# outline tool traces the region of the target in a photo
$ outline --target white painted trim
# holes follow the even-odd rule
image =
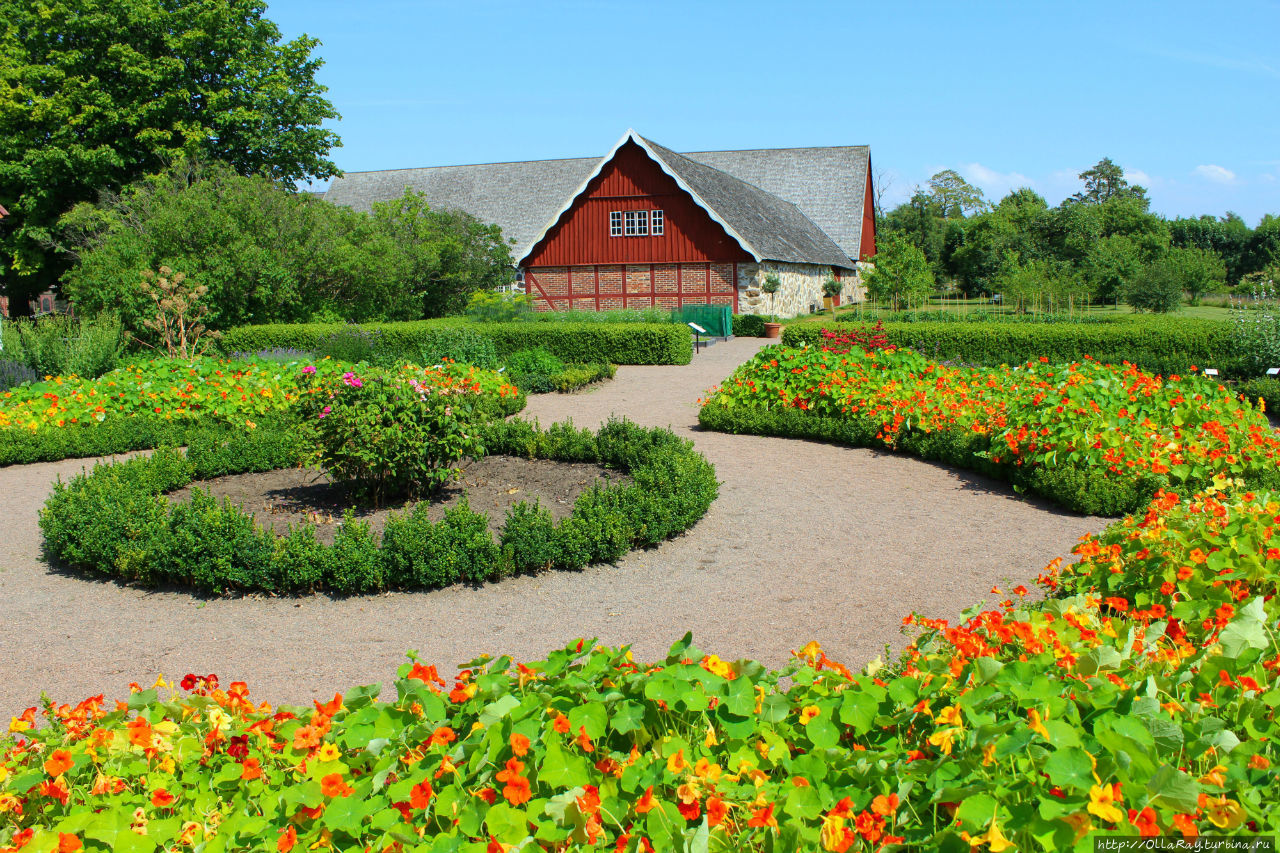
[[[757,263],[763,260],[762,256],[739,234],[725,221],[664,162],[633,129],[629,128],[602,158],[591,172],[550,220],[527,245],[523,247],[517,257],[517,265],[521,265],[534,248],[571,208],[578,198],[616,155],[617,151],[628,141],[635,141],[663,171],[675,181],[679,187],[690,195],[697,204],[750,254]]]

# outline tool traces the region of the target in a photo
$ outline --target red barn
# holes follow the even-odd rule
[[[331,202],[367,210],[376,202],[399,197],[408,187],[422,192],[433,207],[459,209],[499,226],[513,242],[520,276],[539,310],[675,307],[689,303],[731,305],[736,313],[773,313],[790,317],[822,305],[822,283],[831,276],[842,282],[844,301],[861,298],[859,264],[876,254],[869,148],[865,146],[677,153],[629,130],[604,157],[349,173],[335,180],[324,197]],[[772,274],[782,285],[772,298],[762,293],[759,285]]]

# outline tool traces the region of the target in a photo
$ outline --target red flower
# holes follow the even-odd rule
[[[773,817],[774,806],[773,802],[768,804],[754,811],[748,823],[748,827],[778,827],[777,820]]]
[[[277,842],[276,848],[279,853],[287,853],[295,846],[297,839],[297,831],[291,824],[282,833]]]
[[[263,772],[258,758],[247,758],[242,765],[242,771],[240,779],[245,781],[257,779],[263,777]]]
[[[521,757],[527,754],[530,744],[529,739],[524,735],[517,733],[510,734],[509,742],[513,752],[517,756]]]
[[[168,808],[176,801],[176,797],[168,792],[163,787],[153,792],[151,799],[152,805],[157,808]]]
[[[1138,829],[1141,836],[1148,837],[1160,836],[1161,832],[1156,821],[1156,813],[1150,806],[1139,811],[1130,808],[1128,814],[1130,823]]]
[[[75,834],[59,833],[57,849],[58,853],[76,853],[82,849],[83,845],[79,838]]]
[[[727,814],[727,807],[723,801],[718,797],[712,796],[707,799],[707,809],[708,823],[710,827],[715,827],[721,824],[724,820]]]
[[[62,749],[57,749],[52,752],[49,759],[44,762],[44,770],[51,776],[58,777],[72,767],[73,762],[69,751]]]
[[[634,807],[637,814],[644,814],[654,808],[656,804],[653,794],[653,787],[651,784],[636,802]]]
[[[411,808],[420,810],[427,808],[434,793],[429,781],[424,781],[416,785],[411,789],[409,803]]]

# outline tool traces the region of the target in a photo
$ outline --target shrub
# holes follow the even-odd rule
[[[1179,267],[1173,259],[1165,257],[1154,261],[1141,269],[1126,286],[1123,293],[1126,303],[1138,311],[1147,311],[1159,314],[1174,312],[1180,309],[1184,291],[1184,282]]]
[[[417,363],[428,365],[435,364],[448,360],[458,363],[474,365],[479,368],[489,370],[498,368],[499,362],[496,349],[492,340],[466,327],[445,327],[425,334],[419,352]]]
[[[366,328],[356,324],[346,324],[319,339],[312,349],[318,358],[327,358],[351,364],[366,363],[382,367],[392,367],[397,360],[386,345],[382,332],[375,328]]]
[[[1233,386],[1232,390],[1247,402],[1259,402],[1265,411],[1273,416],[1280,412],[1280,379],[1268,377],[1255,379],[1238,383]]]
[[[940,361],[991,366],[1022,363],[1044,357],[1055,363],[1092,358],[1103,363],[1120,364],[1129,362],[1145,370],[1166,375],[1189,373],[1191,366],[1219,368],[1225,375],[1240,375],[1244,368],[1243,355],[1233,340],[1230,325],[1219,321],[1190,318],[1132,316],[1116,322],[1079,324],[1028,322],[885,322],[883,328],[891,345],[910,348]],[[840,333],[857,330],[857,323],[796,323],[784,327],[781,343],[788,346],[820,345],[824,330]]]
[[[563,393],[574,391],[593,383],[613,378],[616,374],[616,366],[611,364],[586,364],[584,365],[570,365],[553,377],[554,390]]]
[[[634,479],[584,491],[569,517],[555,525],[544,509],[520,504],[510,510],[498,541],[489,533],[487,517],[461,502],[433,525],[425,503],[389,518],[380,546],[366,525],[347,514],[332,547],[317,542],[311,526],[298,528],[279,538],[255,528],[251,517],[196,490],[190,504],[170,507],[164,493],[186,485],[196,476],[215,477],[250,470],[271,460],[295,465],[289,454],[297,445],[296,429],[282,423],[260,428],[254,436],[209,436],[193,441],[186,454],[164,449],[149,457],[98,466],[64,484],[59,481],[41,514],[40,523],[51,558],[70,567],[152,586],[173,583],[210,593],[244,590],[292,593],[326,590],[347,595],[385,588],[434,588],[459,582],[480,583],[507,575],[614,560],[632,547],[648,546],[688,528],[704,515],[719,491],[712,466],[685,441],[664,430],[642,428],[625,421],[610,422],[598,434],[557,423],[543,432],[532,423],[499,421],[482,425],[485,445],[493,452],[577,462],[607,459]]]
[[[517,351],[506,358],[506,364],[513,382],[526,393],[547,393],[555,390],[555,377],[564,371],[565,363],[543,348],[539,348]]]
[[[2,326],[3,348],[0,354],[7,361],[24,365],[36,374],[36,379],[45,376],[75,375],[92,379],[103,375],[116,367],[124,350],[125,340],[119,315],[108,310],[89,317],[79,318],[68,315],[54,315],[33,319],[6,320]],[[7,385],[0,374],[0,391],[26,380],[12,381]]]
[[[1231,307],[1230,317],[1233,342],[1240,352],[1248,374],[1256,376],[1273,367],[1280,366],[1280,298],[1271,285],[1252,291],[1249,298],[1234,301]]]
[[[508,322],[524,319],[533,312],[533,302],[530,295],[482,290],[472,294],[467,302],[466,313],[467,317],[476,322]]]
[[[747,315],[733,315],[731,320],[732,326],[732,334],[737,337],[764,337],[766,317],[759,315],[749,314]]]
[[[304,396],[301,413],[315,440],[316,460],[334,482],[348,484],[357,499],[379,504],[387,498],[402,496],[417,497],[431,495],[457,474],[456,463],[463,458],[484,453],[475,431],[476,416],[473,403],[463,389],[433,388],[411,375],[347,371],[340,379],[317,383],[318,393]]]
[[[41,381],[42,376],[36,370],[18,361],[6,359],[0,359],[0,393],[25,383]]]
[[[550,322],[507,323],[470,323],[456,318],[414,322],[365,324],[364,329],[380,331],[386,352],[383,357],[391,361],[413,360],[420,357],[421,349],[431,333],[442,328],[467,328],[491,340],[500,360],[520,350],[541,347],[567,363],[658,364],[688,364],[692,357],[692,339],[687,327],[670,323]],[[266,326],[243,326],[226,332],[222,341],[223,351],[255,351],[276,347],[315,350],[321,340],[342,327],[331,324],[281,324]]]

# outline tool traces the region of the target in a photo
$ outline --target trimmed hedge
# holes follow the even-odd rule
[[[927,460],[942,462],[1012,483],[1016,492],[1030,491],[1050,498],[1065,508],[1085,515],[1118,516],[1145,507],[1160,484],[1159,478],[1124,481],[1098,477],[1085,466],[1025,467],[993,463],[986,454],[990,445],[980,437],[945,431],[926,432],[916,431],[902,436],[899,445],[899,452]],[[699,423],[703,428],[721,432],[819,440],[850,446],[882,449],[883,445],[876,440],[877,425],[864,420],[818,417],[796,409],[765,410],[704,406],[699,412]]]
[[[1186,373],[1191,366],[1219,368],[1223,375],[1241,375],[1245,367],[1231,335],[1231,325],[1219,321],[1187,318],[1160,318],[1134,317],[1103,324],[999,323],[883,323],[884,331],[891,343],[915,350],[935,360],[984,365],[1017,364],[1045,356],[1054,362],[1077,361],[1088,355],[1103,363],[1120,364],[1127,361],[1147,371],[1165,374]],[[845,322],[829,324],[808,322],[786,325],[780,342],[790,346],[815,345],[822,341],[822,330],[852,332],[870,324]]]
[[[491,339],[500,359],[520,350],[543,348],[567,363],[660,364],[688,364],[692,357],[692,339],[686,326],[674,324],[621,323],[469,323],[461,319],[447,318],[442,320],[372,323],[361,327],[378,334],[381,343],[398,358],[417,360],[422,350],[430,347],[434,334],[444,329],[466,328]],[[343,324],[276,324],[235,328],[225,332],[220,344],[224,352],[238,351],[253,352],[275,348],[313,349],[330,336],[344,328]]]
[[[632,482],[596,486],[580,495],[570,516],[557,524],[542,506],[519,503],[509,511],[502,535],[496,542],[487,529],[487,518],[462,502],[435,524],[427,518],[425,504],[389,520],[380,544],[367,526],[348,514],[331,547],[318,542],[312,526],[302,526],[279,538],[256,526],[251,515],[196,488],[189,503],[172,505],[163,494],[200,479],[297,465],[306,453],[289,429],[259,429],[249,433],[206,434],[191,442],[186,453],[165,447],[149,457],[96,466],[92,472],[57,483],[39,518],[50,556],[67,567],[151,586],[175,584],[214,594],[235,591],[365,593],[386,588],[436,588],[459,582],[476,583],[551,569],[580,569],[591,563],[612,562],[632,548],[653,545],[690,527],[704,515],[719,491],[713,466],[687,442],[667,430],[643,428],[627,421],[612,421],[595,433],[559,423],[542,432],[535,424],[515,419],[485,425],[483,442],[489,453],[579,462],[598,462],[630,474]]]
[[[760,315],[752,315],[732,315],[732,334],[737,337],[765,337],[765,317]]]

